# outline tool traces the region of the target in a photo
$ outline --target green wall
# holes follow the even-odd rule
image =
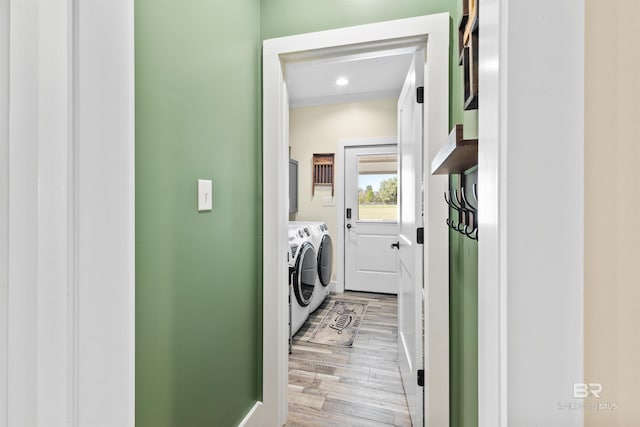
[[[446,0],[370,0],[366,1],[354,0],[323,0],[319,1],[303,0],[262,0],[262,35],[264,39],[349,26],[442,12],[456,12],[456,1]]]
[[[450,427],[478,427],[478,242],[450,229],[449,236],[450,283]],[[452,65],[459,70],[455,83],[460,89],[450,101],[457,106],[453,109],[456,113],[453,122],[464,124],[464,138],[476,138],[478,134],[478,110],[463,111],[462,76],[462,68],[456,64]],[[473,183],[477,183],[477,166],[462,174],[450,176],[450,188],[460,190],[461,183],[469,190]],[[461,14],[461,0],[459,0],[455,18],[456,25]],[[458,46],[457,31],[454,37],[454,46]],[[456,48],[453,53],[454,60],[459,56]]]
[[[366,3],[354,0],[233,0],[135,0],[136,75],[136,426],[149,426],[235,426],[261,394],[261,244],[260,39],[448,11],[456,23],[460,0],[371,0]],[[477,419],[477,404],[472,405],[471,383],[477,380],[477,365],[470,363],[477,340],[477,244],[451,234],[451,281],[452,293],[452,396],[462,403],[452,405],[452,426],[471,426],[470,420]],[[467,134],[476,132],[477,114],[462,112],[461,70],[452,56],[450,87],[450,124],[464,122]],[[205,213],[196,212],[196,179],[213,179],[213,211]],[[452,30],[452,47],[457,45],[456,35]]]
[[[136,427],[215,426],[227,427],[236,425],[259,397],[260,381],[261,298],[260,111],[260,0],[135,0],[136,142]],[[213,211],[204,213],[196,212],[196,182],[198,178],[213,179]]]
[[[449,234],[450,278],[450,299],[451,303],[450,320],[450,397],[451,415],[450,426],[455,427],[476,427],[478,423],[478,331],[477,327],[478,299],[477,287],[478,283],[478,243],[456,231],[450,230]],[[465,173],[465,187],[470,189],[473,183],[477,182],[477,168],[473,168]],[[450,188],[460,191],[461,186],[461,175],[451,175],[450,180]],[[451,208],[450,217],[458,221],[457,213]],[[470,195],[472,191],[466,190],[466,194]]]

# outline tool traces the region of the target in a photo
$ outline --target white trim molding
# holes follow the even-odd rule
[[[254,405],[249,411],[243,419],[238,425],[238,427],[261,427],[261,414],[262,402],[258,401]]]
[[[74,183],[77,187],[77,216],[78,306],[79,410],[79,426],[105,427],[134,425],[135,350],[134,203],[134,17],[133,0],[79,0],[78,4],[77,53],[78,74],[73,78],[77,83],[77,176]]]
[[[399,91],[388,90],[390,91],[380,91],[342,95],[336,95],[305,99],[292,100],[290,103],[291,108],[310,106],[337,104],[360,101],[390,99],[397,99],[399,95]]]
[[[480,32],[482,39],[479,62],[479,85],[482,99],[479,110],[479,252],[478,315],[479,427],[531,426],[578,427],[583,425],[582,409],[567,407],[573,402],[573,384],[583,382],[584,332],[583,310],[584,269],[584,0],[561,2],[483,0],[480,4]]]
[[[0,427],[7,427],[8,382],[7,359],[8,353],[7,349],[8,339],[8,281],[9,243],[8,239],[9,229],[9,203],[8,199],[9,195],[9,38],[10,34],[9,21],[9,0],[0,0]]]
[[[134,425],[134,218],[133,1],[69,0],[29,2],[11,0],[0,2],[0,17],[3,21],[0,38],[0,88],[7,91],[5,68],[8,63],[8,113],[0,106],[0,164],[4,165],[0,184],[0,233],[4,247],[0,251],[2,270],[0,300],[4,317],[0,321],[0,380],[0,427],[24,425],[48,427],[54,425],[105,427]]]
[[[424,139],[425,153],[434,154],[448,135],[449,14],[436,14],[267,40],[263,42],[263,300],[263,425],[275,426],[285,424],[287,414],[287,293],[285,284],[288,280],[286,257],[288,182],[287,176],[288,102],[283,74],[284,65],[287,61],[314,60],[339,55],[394,49],[427,44],[425,75],[425,92],[427,96],[424,110],[426,127]],[[427,374],[427,386],[425,390],[425,425],[449,425],[448,304],[448,264],[441,259],[447,256],[448,233],[442,223],[446,217],[445,205],[440,201],[447,184],[446,178],[425,176],[425,207],[435,217],[425,226],[432,227],[437,223],[437,229],[428,229],[425,250],[426,290],[426,332],[425,367]]]

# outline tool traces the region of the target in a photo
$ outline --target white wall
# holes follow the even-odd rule
[[[528,426],[566,427],[582,425],[582,411],[560,406],[573,402],[573,384],[583,381],[583,295],[584,187],[583,174],[584,132],[584,1],[484,0],[480,4],[480,30],[482,47],[480,51],[479,168],[479,425],[483,427]]]
[[[298,213],[290,218],[301,221],[322,221],[327,223],[334,245],[338,240],[337,215],[335,199],[331,194],[331,186],[316,186],[314,195],[312,195],[312,158],[314,153],[337,153],[338,140],[387,137],[394,137],[397,133],[397,99],[354,102],[350,103],[300,107],[290,109],[290,136],[291,158],[298,160]],[[333,280],[335,280],[337,250],[334,250],[334,264]],[[336,188],[336,192],[342,191]]]

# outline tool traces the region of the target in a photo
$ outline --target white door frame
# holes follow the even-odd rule
[[[336,286],[335,291],[339,293],[343,293],[345,289],[345,253],[344,249],[345,239],[344,235],[345,223],[344,213],[345,209],[344,192],[344,182],[345,178],[344,173],[345,151],[347,148],[369,146],[392,145],[397,144],[397,136],[391,137],[353,139],[339,140],[336,156],[335,185],[336,190],[337,228],[337,245]]]
[[[573,401],[573,384],[583,382],[584,336],[583,304],[584,278],[584,49],[584,0],[542,2],[535,0],[483,0],[480,4],[480,30],[482,45],[479,56],[479,85],[481,96],[479,112],[478,194],[479,198],[478,321],[478,402],[480,427],[494,427],[546,425],[550,427],[583,426],[583,410],[558,407]],[[557,212],[568,213],[568,221],[558,221],[554,219]],[[536,31],[543,24],[544,32]]]
[[[263,425],[283,425],[287,420],[287,286],[286,240],[288,211],[287,146],[288,128],[283,111],[288,108],[288,100],[283,97],[285,84],[283,63],[296,54],[316,56],[349,48],[356,51],[366,44],[379,50],[384,46],[396,45],[404,39],[428,39],[425,72],[425,97],[424,120],[426,130],[424,138],[426,159],[431,159],[448,136],[449,90],[449,37],[450,17],[448,13],[438,14],[266,40],[263,44],[263,346],[263,396],[262,419]],[[440,197],[447,185],[447,177],[435,177],[426,174],[424,184],[426,207],[425,236],[425,314],[426,330],[425,369],[427,373],[427,385],[425,389],[425,423],[432,426],[448,425],[449,415],[449,349],[448,246],[448,230],[443,224],[448,212]],[[429,171],[427,162],[424,166],[424,171]]]
[[[8,375],[7,364],[8,354],[7,350],[8,328],[8,281],[9,245],[8,241],[9,229],[9,115],[9,43],[10,37],[9,16],[10,10],[8,0],[0,0],[0,418],[6,419],[8,400]],[[6,421],[0,421],[0,426],[5,427]]]
[[[104,1],[98,0],[22,1],[0,0],[0,100],[8,93],[7,105],[0,105],[0,270],[0,426],[28,425],[111,426],[134,426],[134,408],[134,99],[133,0]]]

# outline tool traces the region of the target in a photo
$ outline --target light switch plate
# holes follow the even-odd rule
[[[326,196],[322,198],[322,206],[326,207],[330,207],[335,206],[334,200],[333,197],[329,196]]]
[[[198,182],[198,211],[208,211],[212,210],[212,181],[199,179]]]

